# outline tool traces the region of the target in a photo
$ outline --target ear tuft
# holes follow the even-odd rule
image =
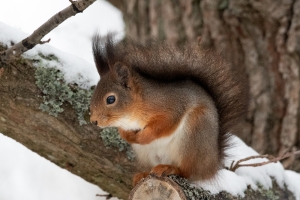
[[[114,64],[114,67],[116,74],[117,79],[123,87],[128,88],[128,85],[130,76],[130,72],[129,68],[120,62],[118,62]]]
[[[92,42],[92,47],[94,59],[99,75],[101,76],[108,72],[109,71],[109,67],[107,59],[106,51],[104,47],[104,40],[102,37],[101,38],[97,32],[93,35]]]

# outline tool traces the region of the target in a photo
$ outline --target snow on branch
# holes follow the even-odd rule
[[[97,0],[83,0],[77,1],[69,0],[71,3],[71,5],[62,10],[53,16],[46,22],[34,31],[31,35],[4,51],[0,52],[0,62],[7,62],[11,57],[15,56],[19,56],[23,53],[31,49],[38,44],[42,44],[50,42],[50,39],[49,39],[45,41],[41,41],[42,38],[60,24],[70,17],[82,12],[93,3]]]

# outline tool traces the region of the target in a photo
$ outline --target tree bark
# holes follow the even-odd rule
[[[251,0],[221,0],[217,1],[205,0],[145,0],[129,0],[117,3],[112,1],[123,13],[126,29],[126,35],[140,42],[144,43],[151,39],[162,40],[180,45],[186,42],[196,42],[197,37],[201,35],[201,42],[204,47],[212,47],[223,53],[234,64],[244,69],[248,75],[250,96],[249,111],[246,120],[235,133],[261,154],[281,155],[286,152],[295,150],[300,148],[299,102],[300,76],[299,78],[300,55],[300,0],[259,1]],[[295,156],[283,161],[285,167],[300,172],[300,158]]]

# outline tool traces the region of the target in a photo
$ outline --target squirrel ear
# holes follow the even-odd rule
[[[105,49],[101,43],[103,43],[103,39],[98,35],[100,34],[95,33],[92,40],[92,46],[94,59],[97,69],[98,72],[100,76],[101,76],[107,72],[109,71],[109,66],[107,61]]]
[[[130,76],[130,72],[129,68],[120,62],[118,62],[114,64],[114,67],[113,67],[116,73],[117,80],[120,82],[123,87],[127,88],[128,86]]]

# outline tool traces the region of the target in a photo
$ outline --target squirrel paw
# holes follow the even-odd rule
[[[154,174],[158,176],[165,176],[169,175],[174,174],[180,175],[181,173],[180,169],[177,167],[171,165],[167,165],[162,164],[155,166],[150,172],[150,174]]]
[[[133,187],[135,187],[136,186],[138,182],[142,181],[140,180],[148,176],[149,174],[149,172],[140,172],[142,173],[138,173],[134,175],[133,180]]]
[[[131,143],[137,143],[137,133],[141,130],[123,130],[122,128],[118,128],[118,132],[120,133],[121,138],[122,138],[128,142]]]

